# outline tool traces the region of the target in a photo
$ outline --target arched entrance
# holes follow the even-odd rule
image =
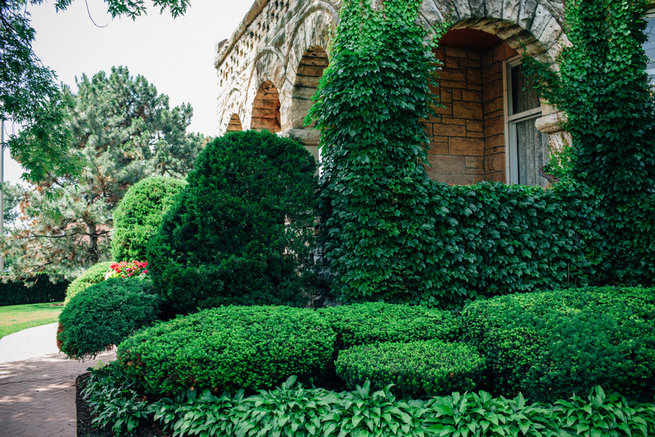
[[[271,81],[265,81],[260,86],[253,103],[251,125],[251,129],[260,130],[267,130],[274,133],[280,132],[281,128],[280,115],[280,102],[278,90]]]
[[[227,132],[234,132],[243,131],[242,124],[238,114],[233,114],[230,119],[227,128]]]
[[[532,185],[546,185],[548,181],[543,177],[543,166],[548,162],[548,137],[536,129],[535,122],[542,114],[541,103],[530,82],[522,72],[520,55],[505,41],[493,34],[479,29],[462,27],[449,30],[441,40],[435,54],[443,63],[443,69],[440,73],[439,89],[435,90],[443,107],[437,108],[437,116],[427,121],[428,136],[432,137],[428,159],[432,167],[427,170],[432,178],[450,184],[471,184],[485,180]]]

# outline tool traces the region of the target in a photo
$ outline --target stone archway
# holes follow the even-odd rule
[[[305,52],[299,63],[296,73],[296,77],[292,97],[292,102],[289,117],[292,129],[300,129],[304,128],[304,121],[313,103],[313,99],[321,77],[329,62],[327,53],[323,47],[317,46],[310,46]]]
[[[231,117],[228,123],[227,128],[227,132],[236,132],[243,131],[243,129],[241,121],[238,115],[239,114],[234,113]]]
[[[259,87],[253,103],[251,119],[251,129],[260,130],[267,130],[273,133],[280,132],[281,128],[280,113],[280,102],[279,93],[272,81],[268,80],[262,83]]]

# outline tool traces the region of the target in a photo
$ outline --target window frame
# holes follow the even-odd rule
[[[515,114],[513,114],[512,84],[510,78],[511,69],[516,67],[522,64],[522,60],[519,55],[503,61],[503,83],[504,115],[506,170],[506,183],[511,184],[519,184],[518,145],[516,126],[518,122],[532,120],[536,121],[543,113],[541,101],[538,107]]]

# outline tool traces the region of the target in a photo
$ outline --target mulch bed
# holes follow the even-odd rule
[[[90,409],[88,405],[81,396],[81,392],[84,383],[89,376],[88,372],[77,377],[76,382],[76,398],[77,420],[77,437],[114,437],[117,435],[110,429],[99,429],[92,426]],[[142,423],[142,425],[131,435],[137,437],[170,437],[170,435],[163,432],[159,426],[153,422]]]

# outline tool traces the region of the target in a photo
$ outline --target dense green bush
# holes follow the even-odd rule
[[[390,304],[379,302],[368,303],[354,304],[319,309],[319,313],[328,321],[337,335],[337,349],[345,349],[356,345],[369,344],[379,342],[404,342],[435,339],[446,340],[454,340],[460,336],[460,320],[450,312],[427,308],[420,306],[413,306],[401,304]]]
[[[92,285],[83,292],[73,297],[59,316],[61,329],[57,336],[61,344],[60,349],[69,356],[75,358],[82,358],[95,355],[119,343],[140,328],[154,322],[159,312],[159,297],[152,293],[152,283],[135,279],[109,279],[98,284]]]
[[[182,180],[155,176],[143,179],[129,188],[113,214],[113,230],[111,244],[112,258],[117,261],[140,260],[147,260],[147,245],[149,241],[157,232],[161,223],[163,215],[173,202],[174,198],[183,188],[186,183]]]
[[[53,302],[59,302],[64,300],[69,282],[62,282],[54,283],[49,280],[47,276],[43,275],[36,278],[34,282],[28,285],[21,281],[2,282],[0,276],[0,306]]]
[[[549,190],[540,187],[494,183],[450,187],[435,182],[431,190],[433,215],[436,219],[434,234],[439,237],[432,250],[434,263],[428,267],[434,287],[416,299],[431,306],[440,303],[458,303],[477,297],[533,291],[542,291],[586,285],[601,280],[597,267],[604,262],[605,242],[598,230],[604,226],[603,214],[598,209],[599,203],[593,192],[583,186],[573,183],[559,184]]]
[[[140,332],[123,342],[118,349],[118,358],[128,375],[143,384],[149,392],[159,394],[175,393],[194,387],[198,389],[209,388],[214,391],[264,388],[273,386],[282,382],[291,375],[298,375],[304,379],[322,374],[330,361],[334,349],[335,335],[328,323],[312,310],[281,306],[251,307],[227,306],[207,310],[166,322]]]
[[[383,388],[389,384],[394,384],[393,391],[399,394],[415,397],[431,396],[439,394],[446,394],[456,391],[469,391],[475,388],[483,373],[485,364],[484,360],[472,346],[461,343],[448,343],[437,340],[428,340],[405,343],[389,342],[357,346],[340,351],[336,363],[336,372],[351,389],[369,380],[374,388]]]
[[[467,306],[463,312],[463,326],[465,335],[487,359],[489,380],[494,392],[513,395],[520,391],[532,400],[551,400],[568,396],[571,392],[584,393],[597,383],[634,398],[651,399],[655,391],[655,289],[606,287],[598,289],[582,289],[512,295],[477,301]]]
[[[136,424],[145,416],[163,426],[165,431],[175,436],[205,436],[274,435],[304,437],[320,435],[325,437],[352,436],[370,437],[403,436],[531,436],[564,437],[580,435],[625,436],[646,436],[655,434],[655,404],[635,404],[616,394],[605,395],[600,387],[594,388],[586,399],[576,396],[550,404],[528,404],[521,395],[511,399],[493,397],[485,392],[439,396],[426,400],[399,400],[387,389],[373,392],[367,384],[354,391],[337,393],[321,389],[306,389],[294,384],[294,377],[273,390],[261,390],[258,394],[246,397],[242,391],[233,396],[228,394],[214,395],[208,390],[201,392],[190,390],[171,399],[167,398],[149,403],[136,391],[133,383],[110,367],[92,371],[84,396],[94,414],[96,425],[118,432]]]
[[[69,284],[66,290],[65,304],[66,304],[76,295],[90,286],[101,282],[105,280],[105,275],[109,270],[112,263],[111,261],[97,263],[90,267]]]
[[[303,290],[311,264],[311,241],[313,237],[316,181],[314,174],[316,167],[313,157],[297,142],[266,132],[249,131],[226,134],[207,145],[199,157],[194,170],[188,176],[188,184],[165,216],[159,234],[150,242],[148,259],[155,285],[176,312],[183,313],[225,304],[300,304],[306,301]]]

